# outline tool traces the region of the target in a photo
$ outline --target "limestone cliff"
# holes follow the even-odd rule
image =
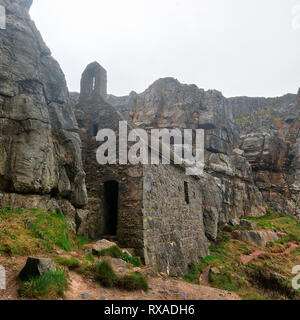
[[[244,150],[246,158],[253,168],[253,179],[263,195],[265,200],[277,211],[300,216],[300,131],[300,90],[297,95],[290,94],[277,98],[252,98],[240,97],[229,99],[229,103],[232,107],[236,125],[241,139],[239,144],[239,148]]]
[[[0,4],[6,8],[7,22],[7,30],[0,30],[0,187],[2,206],[9,205],[15,206],[32,207],[36,205],[49,210],[60,210],[70,212],[67,207],[74,213],[73,206],[78,207],[84,206],[87,202],[87,197],[85,183],[85,174],[82,167],[81,150],[81,143],[78,133],[78,126],[72,109],[69,105],[69,94],[64,75],[57,62],[52,58],[51,53],[45,44],[29,15],[29,9],[33,0],[0,0]]]

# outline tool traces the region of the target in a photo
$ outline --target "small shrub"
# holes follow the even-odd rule
[[[147,278],[143,275],[138,273],[132,273],[128,275],[122,275],[118,280],[118,284],[117,284],[119,288],[124,290],[131,291],[141,290],[148,291],[149,287]]]
[[[105,260],[100,260],[96,266],[96,271],[95,269],[96,276],[96,280],[98,280],[102,286],[109,288],[112,288],[116,286],[118,279],[118,277],[113,268],[110,262]]]
[[[25,297],[33,299],[49,299],[49,298],[53,299],[59,297],[63,297],[67,284],[66,274],[62,270],[56,269],[58,270],[48,272],[42,275],[37,277],[33,277],[29,280],[25,282],[20,286],[19,293],[21,297]]]

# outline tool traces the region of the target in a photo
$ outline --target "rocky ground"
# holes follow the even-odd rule
[[[165,275],[152,276],[148,277],[149,285],[149,292],[142,291],[130,292],[123,291],[116,289],[110,289],[104,288],[92,279],[85,277],[75,271],[70,271],[68,275],[68,287],[65,294],[64,300],[241,300],[237,294],[223,290],[218,289],[207,286],[200,286],[169,278]],[[18,291],[21,281],[17,278],[20,272],[26,263],[27,257],[10,258],[6,257],[0,257],[0,264],[6,268],[7,274],[7,290],[0,292],[0,300],[16,300],[20,299]],[[144,272],[150,271],[145,268]],[[79,254],[74,255],[78,257]]]
[[[203,259],[200,265],[191,265],[189,273],[181,277],[156,272],[149,267],[145,266],[136,267],[132,264],[120,258],[114,258],[113,252],[109,251],[108,255],[99,257],[102,251],[114,247],[115,243],[105,240],[85,244],[79,248],[68,251],[53,247],[50,252],[38,251],[32,233],[23,234],[26,244],[21,240],[17,242],[7,242],[6,247],[1,247],[0,264],[5,267],[7,274],[7,290],[0,291],[0,300],[8,300],[27,299],[19,296],[19,289],[22,282],[19,278],[19,274],[24,267],[29,256],[17,254],[26,250],[31,250],[36,253],[29,255],[41,258],[48,258],[67,273],[67,285],[63,297],[54,299],[75,300],[220,300],[261,299],[300,299],[299,293],[291,287],[292,273],[292,268],[300,263],[300,241],[299,224],[294,218],[272,214],[265,217],[231,221],[231,225],[223,225],[217,240],[210,247],[211,255]],[[149,290],[126,291],[115,288],[104,287],[95,279],[93,266],[100,260],[109,261],[116,273],[120,276],[134,272],[146,276],[149,286]],[[6,218],[1,230],[10,235],[21,228]],[[66,222],[59,221],[55,229],[61,229],[61,223],[65,228]],[[131,249],[121,249],[130,256]],[[242,240],[245,234],[249,235],[247,240]],[[38,248],[44,247],[42,242]],[[48,224],[43,219],[42,224]],[[43,232],[52,232],[50,229]],[[273,239],[269,237],[274,233]],[[5,250],[11,254],[4,253]],[[45,237],[41,232],[40,236]]]

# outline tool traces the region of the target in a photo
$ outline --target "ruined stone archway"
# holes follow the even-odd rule
[[[83,73],[81,78],[80,101],[81,102],[99,98],[99,97],[106,98],[107,92],[107,73],[105,69],[97,62],[93,62],[88,65]]]

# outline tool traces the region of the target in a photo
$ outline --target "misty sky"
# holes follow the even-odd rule
[[[47,44],[64,71],[70,91],[79,91],[81,73],[89,62],[97,61],[108,71],[108,92],[117,95],[126,95],[132,90],[142,92],[157,79],[163,77],[176,77],[181,83],[196,84],[199,88],[221,90],[226,97],[239,95],[258,96],[278,96],[289,92],[295,94],[300,86],[300,28],[292,27],[300,21],[300,0],[84,0],[35,0],[31,9],[31,15]]]

